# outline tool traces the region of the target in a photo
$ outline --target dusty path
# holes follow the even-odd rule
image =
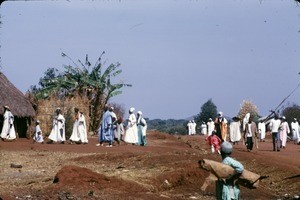
[[[214,199],[214,186],[209,186],[206,192],[202,192],[200,188],[207,176],[207,172],[198,168],[197,161],[203,158],[221,161],[221,157],[216,154],[211,155],[204,136],[171,136],[166,134],[150,131],[148,135],[148,147],[143,147],[123,144],[111,148],[103,147],[96,147],[97,137],[89,137],[89,144],[85,145],[55,144],[34,144],[28,139],[19,139],[14,142],[0,142],[0,198],[5,199]],[[242,162],[245,168],[256,173],[270,177],[263,181],[258,189],[252,190],[241,187],[242,199],[276,199],[280,198],[291,199],[296,195],[300,195],[300,145],[295,145],[290,142],[287,147],[279,152],[273,152],[270,137],[265,143],[259,143],[259,149],[252,152],[247,152],[244,144],[234,145],[234,157]],[[12,168],[10,164],[22,165],[22,168]]]

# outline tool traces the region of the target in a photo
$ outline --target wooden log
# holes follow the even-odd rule
[[[199,161],[200,168],[210,172],[210,174],[206,179],[204,183],[201,188],[204,192],[205,188],[214,182],[219,179],[223,179],[223,180],[227,179],[233,175],[234,174],[234,170],[231,166],[218,162],[211,160],[205,159],[203,159]],[[242,175],[237,179],[236,183],[240,185],[250,189],[254,189],[258,187],[260,180],[261,180],[268,177],[266,176],[262,176],[252,172],[245,169],[244,169]]]

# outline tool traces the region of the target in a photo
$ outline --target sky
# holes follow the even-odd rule
[[[269,109],[273,109],[300,83],[300,5],[293,0],[140,0],[103,0],[85,1],[62,0],[58,1],[5,1],[0,8],[2,25],[0,29],[1,55],[1,70],[15,86],[23,92],[27,91],[31,85],[37,85],[47,68],[54,67],[63,71],[63,66],[72,64],[70,60],[61,56],[62,51],[75,61],[79,59],[84,61],[87,53],[92,64],[94,64],[102,52],[106,52],[103,57],[107,64],[119,62],[123,71],[115,80],[115,82],[123,81],[134,86],[125,88],[122,94],[111,99],[111,101],[123,105],[126,110],[132,107],[143,112],[143,116],[152,119],[183,119],[199,114],[202,105],[210,99],[225,116],[234,116],[238,114],[243,100],[249,100],[257,106],[260,116],[269,115]],[[300,89],[297,89],[285,102],[300,104]]]

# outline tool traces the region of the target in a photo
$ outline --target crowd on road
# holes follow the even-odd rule
[[[122,116],[117,116],[114,111],[114,107],[107,105],[105,105],[101,123],[97,132],[99,142],[96,146],[104,146],[105,142],[107,147],[112,147],[114,143],[117,145],[123,142],[135,145],[146,146],[147,142],[146,138],[147,124],[146,120],[142,116],[142,112],[139,110],[135,116],[135,108],[131,107],[129,110],[129,118],[124,123]],[[71,135],[67,141],[65,132],[66,128],[65,119],[60,108],[56,109],[52,124],[52,128],[46,142],[40,126],[40,121],[36,119],[33,137],[33,143],[45,143],[49,144],[56,143],[64,144],[68,141],[69,144],[88,144],[88,132],[84,113],[79,110],[76,106],[74,109],[74,121]],[[4,120],[1,135],[1,139],[7,141],[11,141],[16,139],[16,132],[14,128],[14,117],[10,110],[9,106],[4,106]]]

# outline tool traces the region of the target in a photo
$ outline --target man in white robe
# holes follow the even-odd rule
[[[4,140],[12,140],[16,139],[16,134],[14,126],[14,117],[10,110],[10,108],[8,106],[4,106],[4,114],[3,116],[4,120],[1,135],[1,139]]]
[[[232,119],[233,121],[231,122],[229,127],[230,131],[230,141],[234,144],[238,144],[239,140],[240,142],[241,136],[241,126],[240,119],[237,117],[233,117]]]
[[[61,142],[59,143],[64,144],[65,140],[65,119],[63,115],[61,114],[61,110],[62,109],[58,108],[56,110],[56,115],[53,120],[53,127],[50,134],[48,138],[49,138],[50,141],[46,143],[50,144],[54,142]]]
[[[196,128],[197,124],[196,123],[193,119],[191,122],[191,135],[195,135],[196,133]]]
[[[38,143],[42,143],[43,145],[44,141],[41,128],[40,127],[40,121],[38,120],[37,119],[35,128],[34,133],[34,138],[33,136],[34,143],[36,142]]]
[[[300,142],[300,129],[299,124],[296,118],[293,119],[295,120],[291,123],[292,135],[293,133],[292,138],[292,139],[294,142],[294,144],[299,144]]]
[[[192,135],[192,121],[189,121],[187,125],[188,133],[188,135]]]
[[[77,143],[81,143],[86,144],[88,143],[87,134],[87,130],[86,125],[85,118],[82,112],[80,112],[78,108],[74,108],[75,116],[75,120],[73,126],[72,134],[70,138],[70,143],[72,144],[73,142]]]
[[[210,119],[209,117],[207,124],[207,128],[208,136],[212,135],[212,131],[213,132],[215,128],[214,122],[211,117]]]
[[[200,125],[201,133],[202,135],[206,135],[207,133],[207,126],[205,122],[202,122],[201,127]]]
[[[129,116],[127,120],[127,124],[125,134],[124,140],[126,143],[137,144],[138,142],[137,124],[137,122],[135,114],[133,113],[135,109],[136,108],[131,107],[129,110]]]
[[[258,124],[258,129],[260,140],[261,142],[265,142],[266,127],[266,126],[263,120],[261,120]]]

